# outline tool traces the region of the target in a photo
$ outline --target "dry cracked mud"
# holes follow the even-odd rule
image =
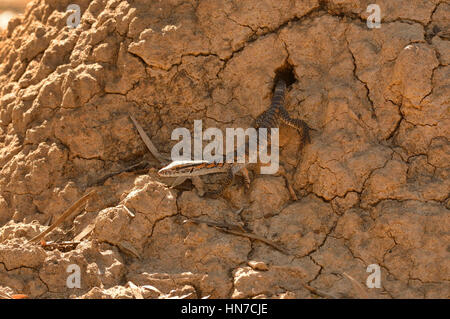
[[[145,298],[319,298],[326,296],[357,298],[450,298],[450,144],[448,139],[450,127],[450,2],[443,0],[377,0],[382,14],[381,28],[369,29],[366,25],[368,0],[247,0],[243,1],[195,0],[35,0],[28,5],[25,14],[12,20],[0,38],[0,294],[25,294],[32,298],[133,298],[140,295]],[[296,130],[285,127],[280,128],[280,160],[284,174],[270,175],[253,174],[249,193],[237,182],[217,198],[202,197],[189,181],[176,190],[156,173],[161,166],[146,148],[128,115],[134,115],[161,153],[171,154],[171,131],[179,126],[192,129],[194,119],[202,119],[204,128],[250,127],[254,119],[269,107],[275,72],[285,65],[291,66],[296,80],[287,90],[286,107],[292,117],[301,118],[312,127],[311,143],[303,147]],[[46,237],[47,241],[71,240],[91,224],[92,230],[74,250],[49,250],[29,240],[47,228],[74,202],[93,189],[98,193],[78,212]],[[266,243],[187,221],[194,218],[235,224],[286,248],[290,253],[286,255]],[[368,265],[380,265],[381,288],[366,288]],[[67,288],[68,266],[75,264],[81,269],[81,288]],[[67,27],[67,20],[73,12],[65,10],[72,2],[80,5],[82,16],[78,28]],[[203,176],[207,188],[213,188],[222,176]],[[147,169],[117,173],[145,160]]]

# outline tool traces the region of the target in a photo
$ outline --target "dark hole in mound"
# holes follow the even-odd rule
[[[275,70],[275,74],[274,88],[279,79],[281,79],[285,81],[288,87],[297,81],[294,71],[293,66],[286,62],[284,65],[279,68]]]

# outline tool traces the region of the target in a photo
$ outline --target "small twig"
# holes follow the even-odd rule
[[[52,250],[57,249],[61,251],[66,252],[75,249],[80,242],[78,241],[74,241],[54,242],[47,242],[44,240],[41,241],[41,246],[46,250]]]
[[[189,219],[187,220],[198,224],[203,223],[209,226],[214,227],[224,232],[236,235],[245,237],[263,242],[272,247],[287,255],[292,255],[286,249],[275,243],[261,236],[251,233],[246,232],[240,225],[236,225],[225,223],[221,223],[209,221],[198,219]]]
[[[343,272],[343,275],[349,279],[352,283],[353,287],[355,287],[359,292],[363,299],[369,299],[369,297],[367,293],[361,284],[357,281],[351,276],[349,275],[345,272]]]
[[[94,190],[84,196],[77,201],[64,212],[51,226],[44,231],[38,235],[29,240],[29,242],[35,242],[39,240],[45,236],[62,223],[75,211],[85,203],[89,198],[93,196],[97,192]]]
[[[287,250],[275,243],[261,236],[255,234],[243,232],[236,231],[232,230],[224,229],[225,232],[245,237],[252,239],[258,240],[265,243],[270,246],[271,246],[277,250],[287,255],[291,255],[291,253],[287,251]]]
[[[98,185],[102,184],[108,179],[112,177],[120,174],[126,172],[132,171],[141,166],[145,167],[150,163],[146,161],[142,161],[138,163],[122,169],[118,171],[111,173],[108,174],[104,176],[98,180],[94,182],[95,183],[88,185],[91,186]],[[144,170],[144,172],[147,171],[149,170]],[[138,170],[136,171],[140,171],[142,170]]]
[[[91,223],[82,230],[79,234],[75,236],[73,240],[76,242],[80,242],[83,239],[89,234],[90,234],[95,227],[95,223]]]
[[[132,115],[129,115],[135,126],[141,138],[149,150],[152,154],[160,163],[164,165],[168,162],[169,158],[165,156],[161,155],[148,136],[140,125]]]
[[[315,294],[322,297],[332,299],[338,299],[337,297],[333,295],[315,288],[305,283],[303,283],[303,286],[308,290],[314,294]]]
[[[49,226],[50,225],[53,218],[53,215],[51,215],[44,224],[44,226]]]

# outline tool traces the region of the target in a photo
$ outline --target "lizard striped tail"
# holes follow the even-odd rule
[[[271,103],[269,109],[262,113],[256,120],[256,126],[259,128],[267,128],[270,132],[270,128],[274,128],[279,127],[279,123],[278,119],[280,110],[284,108],[284,102],[286,87],[286,82],[282,80],[279,80],[276,85],[273,95]]]

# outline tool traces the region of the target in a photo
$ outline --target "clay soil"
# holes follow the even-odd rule
[[[368,0],[163,0],[35,0],[28,5],[24,14],[12,19],[0,36],[0,297],[24,294],[31,298],[331,298],[450,298],[450,142],[450,2],[445,0],[377,0],[382,13],[381,28],[369,29],[366,25]],[[203,120],[203,128],[250,127],[256,117],[269,107],[276,72],[290,68],[295,81],[287,88],[286,108],[292,117],[303,119],[312,129],[310,143],[304,145],[295,128],[280,127],[280,174],[266,175],[251,172],[251,186],[247,192],[238,179],[217,198],[206,196],[189,180],[176,188],[169,188],[172,180],[157,177],[161,163],[149,152],[129,116],[135,117],[161,154],[169,154],[176,141],[170,140],[173,129],[180,127],[193,128],[194,120]],[[29,240],[49,227],[75,202],[93,190],[97,193],[47,236],[44,243],[67,241],[82,237],[77,246],[57,249]],[[268,242],[233,234],[191,219],[235,225],[237,229],[265,238]],[[83,13],[79,27],[67,27],[67,5],[77,3]],[[367,288],[368,265],[379,265],[380,288]],[[70,264],[80,267],[80,288],[67,286]],[[202,177],[205,189],[214,189],[225,177],[219,174]],[[283,247],[282,252],[267,242]]]

